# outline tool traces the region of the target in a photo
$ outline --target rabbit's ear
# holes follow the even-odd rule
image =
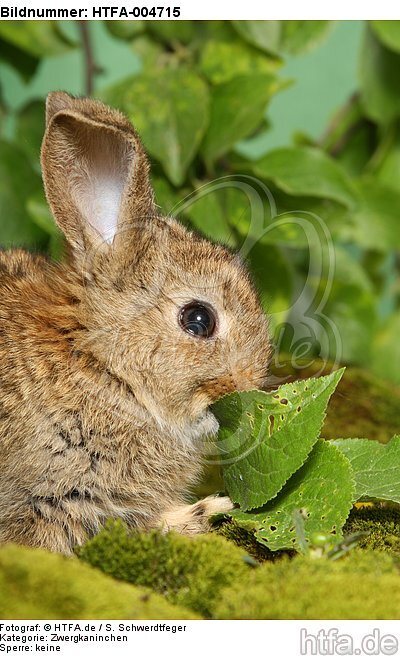
[[[74,98],[65,93],[57,92],[49,95],[47,101],[47,127],[42,146],[41,159],[45,191],[56,221],[70,243],[75,249],[84,250],[91,244],[102,242],[111,243],[119,230],[147,219],[155,213],[153,194],[149,179],[149,164],[138,136],[129,122],[121,113],[93,100]]]
[[[58,92],[49,93],[46,99],[46,128],[50,121],[55,114],[61,111],[69,109],[73,109],[74,103],[79,102],[74,98],[65,92]]]

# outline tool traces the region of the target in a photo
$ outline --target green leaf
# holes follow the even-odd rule
[[[25,155],[16,145],[1,141],[0,146],[0,216],[3,217],[0,228],[0,243],[2,247],[19,246],[38,248],[42,248],[47,242],[46,234],[41,230],[30,220],[25,207],[27,199],[33,192],[41,187],[40,177],[33,171]]]
[[[379,377],[392,382],[396,384],[400,384],[400,341],[399,337],[400,333],[400,311],[397,311],[391,315],[376,335],[371,347],[371,356],[369,364],[369,368]]]
[[[152,20],[146,22],[147,31],[164,43],[173,43],[180,42],[185,44],[190,43],[196,34],[196,22],[187,20]]]
[[[294,284],[292,271],[284,251],[275,246],[268,243],[261,239],[256,242],[251,249],[248,256],[248,263],[260,295],[261,304],[269,318],[271,335],[273,335],[278,326],[282,325],[286,319],[291,305],[293,288]]]
[[[131,40],[138,35],[145,31],[145,21],[137,20],[109,20],[105,22],[108,31],[115,37],[121,39],[127,40]]]
[[[205,137],[202,149],[205,160],[210,163],[225,153],[236,143],[254,131],[259,125],[264,117],[266,106],[271,97],[279,90],[280,84],[272,75],[266,74],[240,75],[216,87],[212,96],[210,124]]]
[[[326,239],[326,228],[328,228],[331,238],[346,242],[351,237],[352,213],[340,203],[326,199],[313,198],[309,196],[290,196],[277,189],[273,188],[273,195],[276,205],[280,212],[270,217],[268,223],[268,230],[263,238],[264,242],[278,245],[293,249],[308,249],[315,247],[321,248]]]
[[[323,152],[315,148],[302,147],[282,148],[270,152],[251,166],[254,174],[266,180],[270,180],[280,189],[290,195],[307,196],[330,199],[350,208],[354,207],[356,203],[356,190],[350,179],[340,165]]]
[[[286,20],[282,21],[231,21],[238,34],[247,42],[265,52],[277,55],[284,51],[294,55],[302,53],[307,51],[318,45],[332,27],[334,21],[323,21],[313,20],[311,21]]]
[[[335,156],[345,168],[352,176],[356,176],[361,173],[371,156],[371,145],[373,137],[372,133],[374,129],[365,117],[358,93],[354,93],[343,105],[336,110],[331,119],[328,128],[319,141],[319,145],[321,149]]]
[[[382,184],[374,177],[362,180],[357,183],[357,187],[359,194],[359,203],[352,214],[352,226],[351,231],[352,239],[363,248],[386,251],[390,251],[394,249],[400,249],[400,232],[399,228],[400,206],[400,191]]]
[[[332,253],[322,250],[322,243],[319,251],[322,257],[321,270],[317,269],[315,273],[309,272],[308,282],[313,291],[312,296],[315,303],[320,301],[325,294],[329,292],[323,306],[323,313],[334,324],[338,342],[332,339],[330,332],[323,329],[318,336],[319,350],[322,356],[333,361],[338,360],[360,364],[369,362],[371,343],[375,333],[377,323],[376,300],[372,284],[363,267],[357,260],[353,252],[337,245],[334,250],[334,261],[330,260]],[[318,248],[318,245],[310,244],[310,248]],[[321,326],[326,325],[321,322]]]
[[[238,34],[250,44],[268,53],[277,54],[279,50],[282,26],[282,21],[263,20],[253,21],[236,20],[231,22]]]
[[[206,236],[216,241],[235,246],[235,238],[229,225],[228,219],[221,203],[220,194],[218,191],[211,191],[208,193],[204,193],[194,197],[185,211],[185,215],[187,215],[192,225]]]
[[[146,75],[157,70],[161,67],[165,66],[166,54],[162,45],[155,41],[145,34],[134,39],[130,45],[131,50],[140,58],[141,66]]]
[[[185,194],[185,190],[177,190],[171,186],[165,178],[156,176],[153,175],[151,180],[155,195],[156,202],[159,207],[162,214],[167,215],[171,214],[175,217],[175,211],[177,211]]]
[[[369,163],[369,170],[378,181],[382,184],[392,188],[397,192],[400,188],[400,122],[396,121],[385,130],[382,138]]]
[[[28,212],[34,222],[43,230],[50,235],[56,235],[60,232],[52,216],[44,194],[43,189],[39,189],[28,198],[26,204]]]
[[[318,45],[327,35],[332,28],[334,21],[308,20],[304,21],[292,20],[285,20],[281,22],[282,27],[280,49],[293,55],[297,55],[310,50]]]
[[[400,53],[400,21],[394,20],[374,20],[370,22],[372,30],[385,47]]]
[[[64,252],[64,237],[55,222],[50,211],[43,189],[41,188],[28,198],[26,204],[26,209],[33,223],[49,235],[49,254],[55,259],[59,260]]]
[[[251,209],[247,195],[235,177],[229,176],[201,186],[194,195],[190,196],[184,206],[184,211],[193,226],[212,239],[223,242],[232,247],[238,247],[243,223],[244,236],[247,236],[250,220],[250,213]]]
[[[377,325],[376,300],[372,293],[354,284],[343,283],[335,280],[324,308],[324,312],[334,324],[337,332],[341,339],[341,353],[337,353],[337,345],[331,343],[329,334],[323,330],[319,339],[321,355],[335,361],[339,355],[341,360],[348,363],[368,365],[370,361],[370,353],[371,343],[374,337]]]
[[[7,113],[7,106],[4,100],[1,85],[0,88],[0,134],[3,128],[3,122],[6,117]]]
[[[353,500],[355,502],[364,497],[376,499],[381,499],[400,503],[400,435],[394,437],[385,445],[372,440],[362,439],[341,439],[333,442],[348,459],[352,467],[355,483],[355,489]]]
[[[277,495],[279,491],[290,477],[302,466],[319,436],[325,414],[328,401],[343,373],[342,369],[327,376],[283,385],[276,391],[267,393],[258,390],[227,395],[213,405],[213,411],[220,424],[216,447],[223,470],[225,485],[232,500],[240,505],[243,510],[258,508]]]
[[[334,255],[335,259],[335,270],[334,283],[338,282],[340,283],[358,287],[361,292],[371,293],[373,290],[373,285],[362,264],[359,258],[355,257],[354,251],[350,245],[346,247],[338,244],[339,245],[335,245]]]
[[[208,110],[209,100],[207,87],[199,76],[183,67],[175,70],[171,69],[127,79],[106,92],[106,99],[110,104],[118,106],[126,112],[139,132],[149,153],[161,163],[170,181],[177,186],[183,183],[188,167],[195,156],[208,123],[209,114]]]
[[[343,147],[337,155],[337,159],[346,171],[353,179],[363,174],[371,158],[371,145],[374,141],[375,135],[375,125],[373,124],[364,117],[358,123],[350,126],[342,142]]]
[[[304,525],[305,538],[309,542],[315,532],[333,535],[335,541],[340,541],[342,529],[351,508],[354,494],[354,485],[350,463],[342,454],[336,446],[322,440],[318,440],[307,461],[291,478],[276,498],[257,511],[246,513],[239,509],[231,511],[229,514],[237,525],[255,532],[256,539],[273,551],[284,549],[301,549],[295,530],[295,512],[300,511],[305,518]]]
[[[267,73],[272,74],[276,70],[278,65],[276,60],[272,59],[240,40],[231,42],[209,40],[203,47],[201,52],[200,69],[209,80],[215,84],[221,84],[239,75],[258,73]]]
[[[25,82],[28,82],[36,72],[39,63],[39,59],[27,53],[23,50],[17,47],[3,39],[0,38],[0,60],[5,62],[14,68],[21,76]]]
[[[364,39],[360,62],[361,98],[364,110],[368,117],[377,122],[386,124],[400,116],[400,55],[384,47],[369,29]]]
[[[196,36],[199,40],[200,44],[204,46],[208,41],[213,40],[229,42],[238,40],[238,35],[231,22],[226,20],[216,20],[214,21],[202,21],[201,26],[197,31]]]
[[[16,21],[12,20],[0,21],[0,37],[9,43],[39,59],[50,56],[63,54],[72,48],[72,44],[57,27],[57,21],[43,20],[20,20]]]
[[[16,119],[16,137],[19,145],[24,151],[29,158],[33,167],[40,172],[40,149],[45,127],[45,103],[39,100],[35,100],[30,102],[21,109]]]

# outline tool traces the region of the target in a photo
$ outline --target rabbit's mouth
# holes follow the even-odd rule
[[[201,384],[196,393],[202,398],[206,398],[208,405],[214,402],[223,396],[236,390],[237,388],[237,382],[232,374],[228,374],[222,377],[209,379]]]

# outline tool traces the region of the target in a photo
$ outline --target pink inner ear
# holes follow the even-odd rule
[[[82,200],[86,201],[86,205],[80,208],[84,217],[90,224],[102,237],[106,242],[112,243],[118,228],[118,222],[122,196],[126,180],[119,176],[100,171],[93,174],[93,177],[89,184],[86,195]]]
[[[85,125],[80,127],[75,152],[73,171],[70,182],[72,195],[84,221],[97,231],[104,241],[111,243],[117,232],[123,195],[130,173],[134,158],[134,147],[117,133],[106,128],[99,128]]]

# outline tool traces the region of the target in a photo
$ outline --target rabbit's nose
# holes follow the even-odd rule
[[[238,391],[243,391],[262,388],[267,374],[267,368],[263,369],[259,367],[252,367],[238,372],[236,376],[234,376],[236,384],[235,389]]]

